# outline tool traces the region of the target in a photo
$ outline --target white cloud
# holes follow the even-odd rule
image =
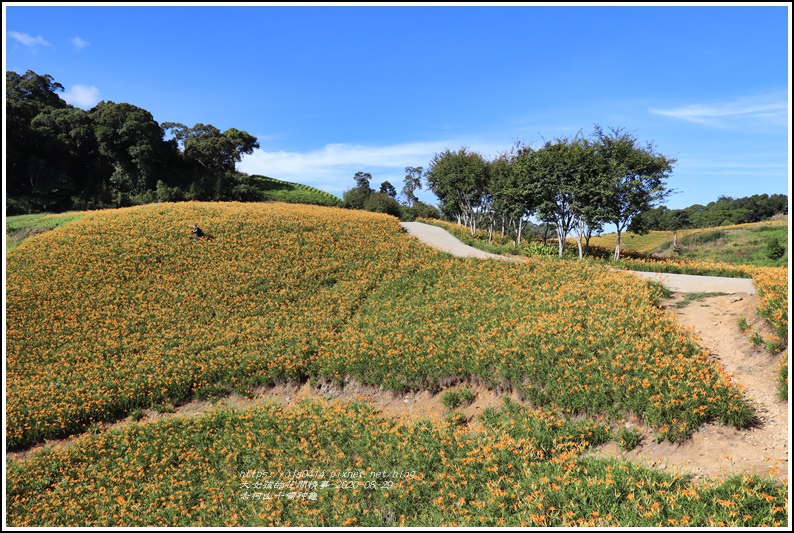
[[[26,33],[12,31],[8,33],[13,39],[27,47],[35,48],[38,46],[52,46],[44,38],[40,36],[34,37]]]
[[[737,99],[732,101],[707,104],[693,104],[681,107],[668,109],[649,109],[650,113],[713,127],[723,127],[774,126],[787,127],[788,121],[788,106],[786,94],[771,94]]]
[[[100,92],[98,88],[93,86],[73,85],[63,93],[63,99],[68,103],[72,105],[86,109],[90,108],[97,104],[100,100],[99,96]]]
[[[291,152],[281,151],[273,152],[257,149],[250,155],[244,156],[238,168],[244,173],[264,175],[286,181],[309,185],[341,197],[344,191],[355,186],[353,177],[357,171],[369,172],[373,177],[371,186],[377,189],[383,181],[389,181],[400,191],[407,166],[427,168],[434,155],[448,148],[454,150],[466,146],[487,158],[491,158],[499,152],[510,148],[485,142],[471,143],[456,141],[437,141],[396,144],[385,146],[375,146],[340,144],[329,144],[318,150],[307,152]]]
[[[71,38],[71,42],[75,48],[79,50],[89,46],[89,42],[77,36],[72,39]]]

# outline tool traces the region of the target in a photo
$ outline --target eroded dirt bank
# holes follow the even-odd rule
[[[772,356],[761,347],[756,347],[749,341],[749,334],[743,334],[738,324],[743,316],[757,331],[764,331],[765,325],[755,314],[758,297],[745,294],[720,295],[692,302],[680,309],[674,304],[684,299],[684,295],[676,294],[662,304],[671,312],[675,313],[682,325],[692,330],[699,338],[701,343],[732,377],[734,383],[739,385],[754,404],[759,419],[757,427],[745,430],[713,424],[703,427],[688,441],[679,445],[667,442],[655,443],[650,435],[646,437],[641,446],[630,452],[622,451],[612,443],[601,448],[600,453],[633,459],[660,469],[692,475],[694,480],[741,473],[769,475],[781,480],[789,479],[789,426],[788,403],[777,396],[778,356]]]

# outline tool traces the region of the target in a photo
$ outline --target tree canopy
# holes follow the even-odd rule
[[[234,127],[221,132],[212,125],[198,124],[191,128],[173,122],[158,124],[149,111],[131,104],[103,101],[87,111],[67,104],[58,93],[64,88],[50,76],[28,71],[23,75],[6,71],[6,148],[7,152],[6,175],[7,214],[13,214],[120,206],[166,200],[189,199],[255,199],[249,177],[235,171],[236,162],[259,146],[257,138]],[[166,130],[173,130],[174,139],[165,139]]]
[[[535,214],[541,222],[551,224],[556,228],[559,256],[563,255],[566,240],[571,231],[576,230],[580,258],[583,254],[582,241],[606,224],[614,224],[619,234],[633,221],[662,201],[670,194],[665,182],[676,160],[657,153],[652,144],[643,145],[632,135],[620,129],[611,129],[607,132],[597,125],[588,139],[579,135],[547,141],[539,149],[520,145],[490,161],[464,147],[456,151],[448,149],[434,156],[427,173],[427,180],[431,189],[441,201],[441,209],[448,216],[467,226],[473,234],[479,225],[485,225],[490,232],[498,225],[515,231],[517,245],[528,216]],[[614,257],[619,257],[619,243]]]

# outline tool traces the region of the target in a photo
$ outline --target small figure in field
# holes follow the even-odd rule
[[[198,224],[194,224],[193,227],[192,231],[194,238],[195,240],[204,236],[204,232],[196,225]]]

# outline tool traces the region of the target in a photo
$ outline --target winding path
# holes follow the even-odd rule
[[[683,326],[691,329],[701,343],[741,387],[757,411],[758,423],[752,428],[741,430],[716,424],[705,425],[683,444],[655,443],[648,428],[640,429],[645,435],[642,445],[630,452],[622,451],[611,442],[592,452],[598,456],[618,456],[635,460],[654,468],[687,474],[697,481],[743,472],[763,476],[768,475],[785,482],[789,474],[789,442],[788,403],[776,395],[777,359],[766,354],[762,348],[754,346],[738,327],[738,319],[745,316],[757,329],[764,329],[763,321],[754,313],[758,304],[754,283],[748,279],[625,271],[626,275],[634,275],[659,281],[674,293],[712,292],[725,294],[711,297],[684,307],[675,305],[684,298],[678,293],[664,302],[664,307],[676,315]],[[429,245],[459,257],[523,260],[491,254],[466,245],[442,228],[420,223],[401,223],[407,232]],[[636,427],[635,422],[628,420],[625,427]]]
[[[707,292],[732,294],[741,293],[752,295],[757,291],[751,279],[647,272],[625,271],[630,274],[660,282],[672,292],[688,293]],[[402,227],[409,233],[428,245],[458,257],[470,257],[501,260],[521,261],[522,257],[515,257],[503,256],[486,252],[467,245],[442,228],[427,224],[416,222],[402,222]]]

